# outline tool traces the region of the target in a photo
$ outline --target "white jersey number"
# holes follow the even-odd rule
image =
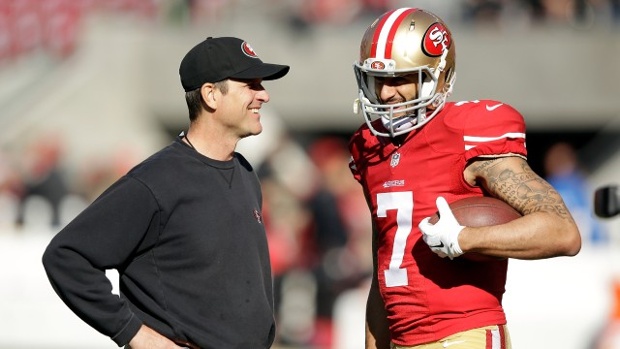
[[[385,281],[387,287],[406,286],[408,283],[407,270],[401,267],[403,260],[408,237],[412,231],[413,194],[410,190],[406,192],[399,192],[381,193],[377,194],[377,217],[387,217],[387,210],[396,210],[397,228],[395,235],[392,249],[392,253],[388,269],[384,270]]]

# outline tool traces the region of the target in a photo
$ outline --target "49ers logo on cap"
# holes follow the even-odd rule
[[[435,23],[429,27],[424,35],[424,38],[422,44],[424,52],[430,56],[435,57],[441,56],[444,50],[449,49],[451,42],[451,38],[449,33],[447,29],[440,23]]]
[[[258,58],[258,56],[251,46],[246,42],[244,40],[241,47],[244,54],[250,57],[254,58]]]

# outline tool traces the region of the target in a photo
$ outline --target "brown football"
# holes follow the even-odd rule
[[[455,217],[459,223],[464,226],[475,227],[496,225],[509,222],[517,218],[521,217],[521,214],[511,206],[501,200],[491,197],[470,197],[450,203],[450,207]],[[474,253],[465,253],[462,257],[472,260],[479,261],[500,260],[503,258],[494,257],[472,252]],[[430,218],[430,223],[435,224],[439,218],[437,213]]]

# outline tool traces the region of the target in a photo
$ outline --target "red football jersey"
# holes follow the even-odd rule
[[[461,258],[440,258],[424,243],[418,225],[423,218],[433,215],[437,211],[435,201],[438,196],[444,196],[448,202],[467,197],[483,195],[480,188],[471,186],[463,179],[463,171],[468,161],[476,157],[518,156],[526,158],[524,119],[520,113],[510,106],[496,101],[483,100],[446,104],[443,110],[422,128],[410,132],[400,146],[383,137],[376,137],[365,124],[352,136],[350,143],[351,169],[355,178],[361,183],[368,197],[372,217],[377,234],[378,281],[388,314],[392,340],[395,344],[408,346],[431,342],[464,330],[495,324],[506,324],[506,319],[501,303],[506,281],[507,260],[488,262],[476,262]]]

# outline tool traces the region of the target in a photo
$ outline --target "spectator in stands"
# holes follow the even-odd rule
[[[70,191],[65,176],[66,176],[61,163],[63,151],[61,138],[53,133],[39,137],[26,152],[24,156],[24,188],[20,202],[17,220],[18,227],[24,224],[30,219],[34,217],[29,217],[28,203],[33,199],[43,199],[44,206],[40,208],[51,211],[49,227],[59,227],[61,214],[60,211],[61,202]]]
[[[604,229],[594,217],[593,212],[592,203],[593,191],[590,187],[585,170],[581,168],[577,153],[574,147],[570,144],[566,142],[557,142],[550,147],[547,151],[544,158],[544,167],[546,175],[546,180],[558,191],[575,220],[578,226],[584,242],[589,242],[593,244],[600,244],[608,242],[608,237]]]

